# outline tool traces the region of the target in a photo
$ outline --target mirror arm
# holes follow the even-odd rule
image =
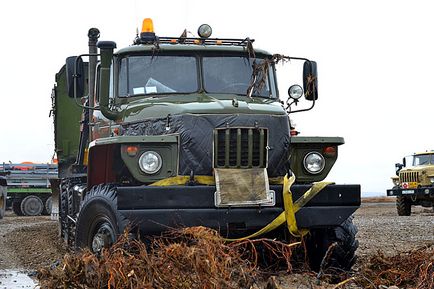
[[[288,106],[287,111],[288,114],[294,113],[307,111],[312,110],[315,105],[315,97],[312,101],[312,105],[309,108],[297,110],[294,111],[290,110],[290,105]]]

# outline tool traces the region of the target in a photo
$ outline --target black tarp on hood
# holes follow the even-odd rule
[[[123,124],[121,134],[130,136],[151,135],[180,134],[179,175],[190,175],[191,171],[196,175],[212,175],[213,171],[213,132],[215,128],[257,127],[268,128],[268,166],[267,171],[269,177],[276,177],[285,175],[289,168],[288,158],[289,160],[290,133],[289,120],[288,115],[260,115],[248,114],[238,115],[234,114],[230,115],[218,115],[214,114],[204,115],[183,114],[161,118],[147,119],[140,122]]]

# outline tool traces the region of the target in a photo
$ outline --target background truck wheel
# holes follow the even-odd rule
[[[21,202],[20,209],[21,207],[21,212],[26,216],[36,216],[41,215],[42,212],[44,208],[44,205],[41,199],[37,196],[33,195],[29,195],[24,198]]]
[[[116,190],[113,186],[107,185],[98,185],[90,190],[84,198],[78,217],[76,225],[76,248],[90,248],[92,252],[99,253],[105,247],[109,247],[117,240],[117,236],[122,233],[126,223],[126,219],[117,211],[117,195]]]
[[[46,199],[44,208],[43,213],[45,215],[51,215],[52,209],[52,198],[50,195],[50,197]]]
[[[411,214],[411,203],[409,199],[405,197],[401,196],[397,196],[396,200],[396,204],[397,210],[399,216],[410,216]]]
[[[319,272],[320,270],[333,269],[349,271],[356,261],[355,253],[358,247],[358,242],[356,239],[357,228],[352,221],[353,217],[350,217],[339,226],[331,228],[311,229],[310,234],[306,241],[306,245],[307,255],[309,259],[309,264],[312,270]],[[324,258],[327,252],[328,257]]]
[[[18,216],[22,216],[24,215],[22,211],[21,210],[21,200],[14,200],[12,203],[12,209],[14,213]]]

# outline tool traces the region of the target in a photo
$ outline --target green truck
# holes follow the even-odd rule
[[[50,215],[51,211],[52,198],[50,180],[58,179],[57,170],[57,164],[38,164],[28,162],[19,164],[9,163],[4,163],[0,164],[0,175],[2,175],[7,184],[7,198],[2,199],[7,201],[3,205],[8,207],[11,206],[14,213],[19,216],[27,216]],[[2,204],[1,199],[0,204]]]
[[[337,244],[331,255],[330,266],[348,270],[354,263],[357,246],[356,229],[352,222],[352,215],[360,205],[360,185],[316,184],[327,176],[338,156],[338,147],[345,142],[342,137],[297,137],[288,114],[310,110],[318,99],[316,63],[305,58],[282,56],[254,48],[252,39],[210,38],[212,30],[209,25],[199,26],[198,37],[187,37],[185,33],[178,37],[159,37],[154,33],[151,19],[144,19],[142,31],[132,45],[115,51],[116,42],[99,40],[100,31],[93,27],[88,32],[89,53],[66,58],[66,63],[57,74],[52,96],[55,134],[55,148],[59,163],[59,179],[53,187],[58,188],[59,223],[61,236],[70,246],[80,248],[87,247],[96,253],[111,245],[128,224],[142,235],[157,235],[168,228],[183,226],[205,226],[215,229],[228,239],[256,236],[259,229],[267,228],[263,236],[289,242],[291,235],[305,235],[311,267],[317,270],[330,245]],[[299,63],[303,74],[303,86],[295,84],[290,87],[286,98],[279,94],[276,78],[276,62]],[[295,181],[290,190],[295,203],[288,201],[290,181]],[[302,96],[306,99],[301,106]]]
[[[396,177],[391,177],[394,185],[392,189],[387,190],[387,196],[396,196],[396,202],[397,212],[399,216],[411,216],[411,207],[417,205],[434,208],[434,151],[425,151],[427,152],[416,153],[403,159],[402,163],[395,163]]]

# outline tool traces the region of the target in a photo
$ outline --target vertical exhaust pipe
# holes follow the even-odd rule
[[[95,105],[95,80],[97,61],[97,56],[98,50],[96,45],[98,40],[100,36],[100,31],[96,28],[90,28],[88,32],[88,36],[89,40],[88,44],[90,57],[89,56],[88,77],[88,87],[89,103],[89,107],[93,108]],[[89,116],[91,122],[92,120],[93,110],[89,108]],[[91,140],[91,126],[89,126],[89,140]]]

